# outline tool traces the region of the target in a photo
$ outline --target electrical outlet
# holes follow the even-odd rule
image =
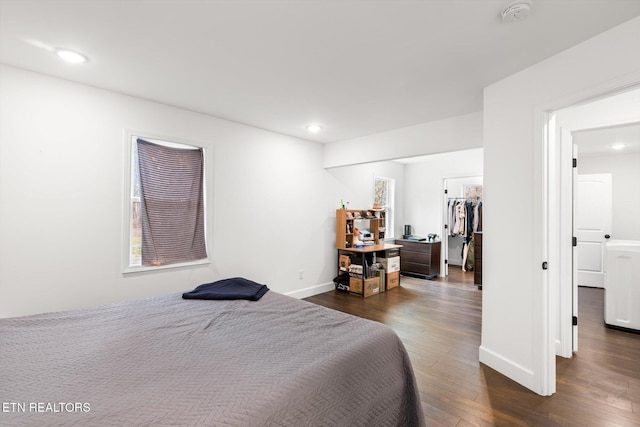
[[[299,270],[298,273],[298,277],[301,281],[304,277],[304,272],[303,270]]]

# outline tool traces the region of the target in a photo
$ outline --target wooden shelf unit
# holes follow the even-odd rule
[[[338,275],[336,279],[341,283],[348,284],[350,293],[356,294],[366,297],[384,292],[389,289],[399,286],[400,279],[399,268],[399,245],[391,244],[385,244],[386,224],[386,213],[383,209],[378,210],[370,209],[365,210],[347,209],[336,209],[336,246],[338,254]],[[367,273],[366,267],[371,266],[376,258],[387,260],[395,258],[398,271],[380,270],[375,277]],[[354,230],[356,226],[361,230],[368,230],[372,235],[374,244],[365,245],[359,248],[354,247]],[[360,273],[350,271],[350,266],[360,266]]]
[[[342,249],[353,248],[354,235],[353,231],[358,221],[368,221],[368,231],[372,233],[374,239],[375,245],[383,244],[386,231],[386,212],[383,210],[358,210],[336,209],[336,249]]]

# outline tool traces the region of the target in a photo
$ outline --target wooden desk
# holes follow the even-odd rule
[[[348,248],[338,248],[341,250],[350,252],[355,253],[369,253],[382,251],[386,251],[392,249],[400,249],[403,245],[395,244],[381,244],[375,245],[365,246],[361,248],[354,248],[356,247]]]

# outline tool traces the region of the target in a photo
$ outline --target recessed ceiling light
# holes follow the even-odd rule
[[[68,62],[75,63],[83,63],[88,61],[88,59],[85,55],[66,49],[56,49],[55,53],[59,57],[63,59]]]
[[[307,131],[308,131],[312,133],[319,133],[322,129],[322,127],[320,125],[316,124],[310,124],[306,126]]]
[[[625,144],[623,143],[616,143],[610,146],[614,150],[622,150],[625,146]]]

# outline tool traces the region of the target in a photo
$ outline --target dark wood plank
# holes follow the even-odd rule
[[[570,359],[557,358],[557,393],[549,397],[539,396],[477,361],[480,342],[482,294],[474,284],[474,272],[461,272],[459,267],[451,267],[447,279],[425,280],[403,276],[400,287],[366,299],[333,291],[307,298],[311,302],[386,324],[397,332],[409,352],[416,375],[428,426],[640,426],[640,335],[607,328],[603,320],[604,294],[603,289],[579,288],[579,352]]]

